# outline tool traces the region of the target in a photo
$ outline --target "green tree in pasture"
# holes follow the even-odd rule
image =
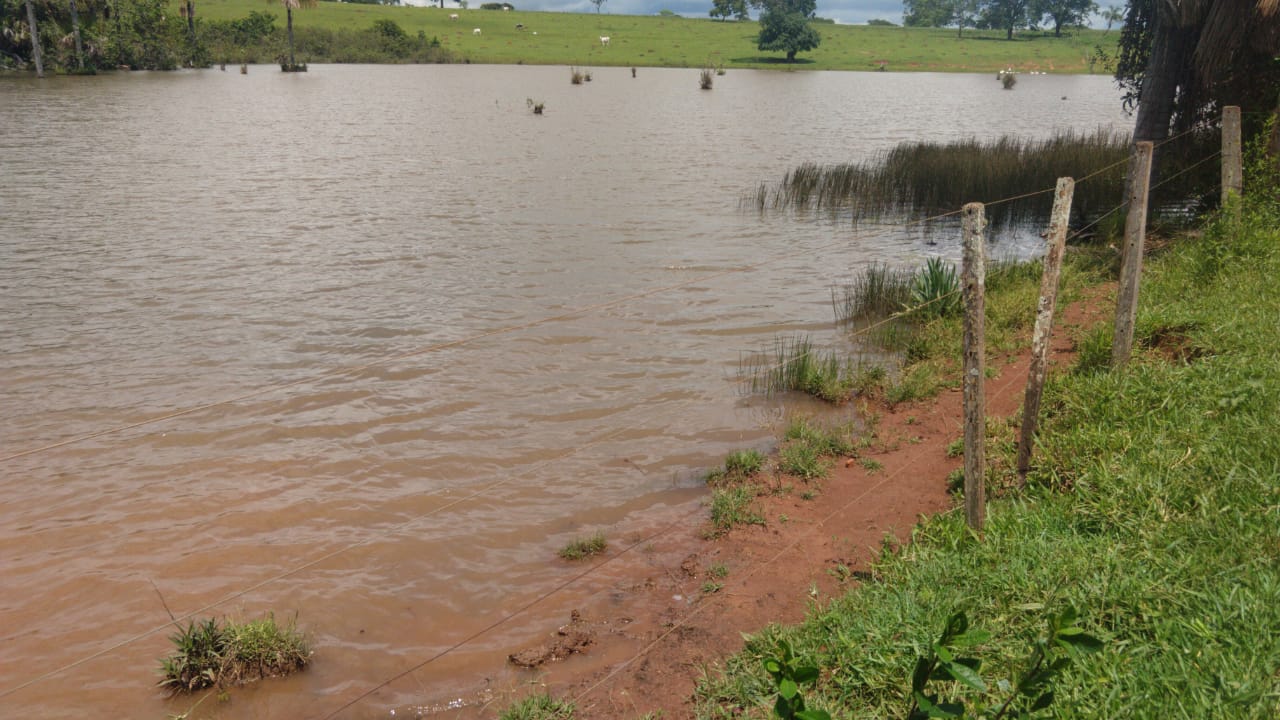
[[[296,66],[294,47],[294,37],[292,17],[292,12],[294,9],[313,8],[317,6],[319,0],[280,0],[286,9],[287,17],[287,34],[289,49],[289,65],[290,69],[295,68]],[[269,3],[275,0],[268,0]]]
[[[608,0],[590,0],[592,4],[596,7],[598,15],[600,13],[602,5]]]
[[[979,0],[904,0],[904,25],[920,27],[946,27],[955,26],[958,31],[958,36],[962,36],[964,27],[976,27],[978,23]]]
[[[809,24],[816,10],[816,0],[755,0],[752,5],[763,9],[759,22],[761,27],[757,40],[759,49],[763,51],[786,51],[787,62],[794,62],[797,53],[812,50],[819,46],[821,39],[819,34]]]
[[[1098,10],[1098,5],[1091,0],[1036,0],[1029,11],[1029,18],[1032,24],[1041,19],[1047,20],[1053,24],[1055,37],[1061,37],[1062,27],[1083,26],[1089,15]]]
[[[1030,0],[983,0],[981,7],[981,21],[984,26],[1005,31],[1007,40],[1012,40],[1015,30],[1026,28],[1031,24],[1030,11]]]
[[[956,0],[903,0],[904,25],[910,27],[945,27],[950,25],[953,20]]]
[[[714,0],[712,9],[710,10],[709,15],[714,18],[719,18],[723,21],[731,17],[741,20],[747,20],[749,17],[746,0]]]

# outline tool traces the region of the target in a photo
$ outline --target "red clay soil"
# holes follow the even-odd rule
[[[610,590],[582,601],[562,628],[548,628],[547,642],[512,654],[513,665],[536,668],[534,677],[556,698],[576,700],[576,719],[636,720],[649,714],[669,720],[693,716],[691,700],[696,680],[742,647],[742,636],[772,623],[800,622],[813,597],[827,598],[843,592],[864,573],[887,534],[904,543],[921,515],[945,511],[956,505],[946,488],[946,476],[962,462],[946,455],[947,445],[962,436],[961,392],[953,389],[930,401],[873,409],[881,415],[874,447],[860,452],[860,459],[841,458],[813,500],[802,499],[798,480],[794,492],[757,498],[768,525],[739,527],[720,539],[708,540],[696,521],[676,532],[662,534],[644,547],[644,561],[630,563],[631,577],[618,577]],[[1051,351],[1051,368],[1069,363],[1078,331],[1106,318],[1108,286],[1059,311]],[[989,363],[999,374],[987,382],[987,415],[1007,419],[1021,407],[1029,363],[1029,350]],[[729,569],[724,579],[709,576],[713,564]],[[705,583],[723,583],[718,591],[704,592]],[[870,471],[862,461],[870,459],[882,466]]]

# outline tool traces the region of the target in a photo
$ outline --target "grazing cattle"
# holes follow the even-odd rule
[[[524,30],[524,25],[519,23],[515,25],[515,29],[520,30]]]
[[[454,14],[450,14],[449,19],[455,21],[459,19],[459,15],[456,13],[452,13]]]
[[[599,40],[602,46],[609,46],[610,42],[610,36],[600,36]]]
[[[481,31],[482,32],[480,28],[474,28],[473,31],[473,35],[481,35]]]

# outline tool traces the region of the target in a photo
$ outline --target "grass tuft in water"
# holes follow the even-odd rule
[[[884,369],[873,365],[862,365],[849,360],[843,360],[833,351],[817,351],[808,336],[776,337],[772,352],[761,353],[745,357],[740,364],[739,373],[751,393],[773,394],[783,392],[802,392],[833,403],[845,402],[855,391],[864,392],[876,386],[883,377]]]
[[[557,700],[546,694],[540,694],[527,697],[514,703],[499,714],[499,720],[571,720],[574,716],[576,708],[572,702]]]
[[[305,638],[292,621],[287,625],[279,625],[272,614],[264,618],[244,623],[221,622],[213,618],[192,622],[169,637],[176,651],[161,661],[161,686],[173,692],[191,692],[213,686],[224,687],[253,681],[262,678],[289,674],[306,667],[312,654]]]
[[[607,550],[608,542],[603,532],[598,531],[592,535],[582,538],[575,538],[559,551],[558,555],[565,560],[576,561],[602,553]]]

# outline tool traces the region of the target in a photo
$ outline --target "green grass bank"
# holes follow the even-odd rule
[[[744,651],[708,673],[697,692],[700,718],[772,718],[778,687],[762,665],[786,639],[796,651],[796,664],[817,666],[817,681],[802,688],[807,704],[839,718],[906,718],[911,709],[912,671],[956,610],[965,610],[973,625],[992,634],[964,654],[979,658],[986,694],[944,677],[929,684],[947,700],[994,702],[994,707],[969,717],[998,717],[994,709],[1008,693],[998,682],[1021,672],[1033,641],[1044,634],[1047,615],[1074,606],[1084,631],[1102,641],[1101,651],[1076,658],[1055,681],[1053,702],[1033,717],[1088,718],[1271,718],[1280,714],[1280,434],[1280,298],[1274,293],[1280,267],[1280,204],[1252,200],[1237,221],[1219,218],[1147,260],[1137,330],[1139,352],[1126,369],[1109,368],[1110,324],[1079,337],[1079,364],[1052,377],[1045,400],[1046,415],[1029,488],[991,501],[985,538],[972,536],[959,510],[922,522],[908,546],[884,549],[871,580],[830,602],[815,603],[803,625],[768,627],[748,641]],[[1002,421],[989,423],[992,473],[1012,465],[1011,429]]]
[[[700,67],[706,64],[728,68],[773,68],[819,70],[876,70],[883,64],[891,71],[966,71],[993,72],[1011,66],[1023,71],[1086,73],[1092,68],[1097,73],[1109,72],[1098,59],[1096,47],[1113,57],[1120,33],[1082,29],[1054,39],[1051,33],[1028,32],[1006,42],[1001,31],[967,31],[959,38],[954,30],[814,23],[823,40],[818,50],[798,56],[796,64],[787,64],[781,54],[756,50],[756,22],[727,22],[670,15],[649,16],[423,8],[320,2],[316,8],[294,11],[299,60],[332,61],[322,43],[313,42],[312,34],[367,30],[380,20],[394,21],[411,38],[435,39],[457,61],[497,64],[556,64],[585,66]],[[200,21],[231,21],[247,17],[252,12],[275,14],[278,33],[270,39],[272,50],[283,41],[284,13],[281,4],[246,0],[229,0],[197,6]],[[273,61],[274,55],[252,47],[245,57],[212,57],[213,62]],[[600,43],[602,35],[611,38],[607,48]],[[176,19],[179,5],[173,3],[172,12]]]

